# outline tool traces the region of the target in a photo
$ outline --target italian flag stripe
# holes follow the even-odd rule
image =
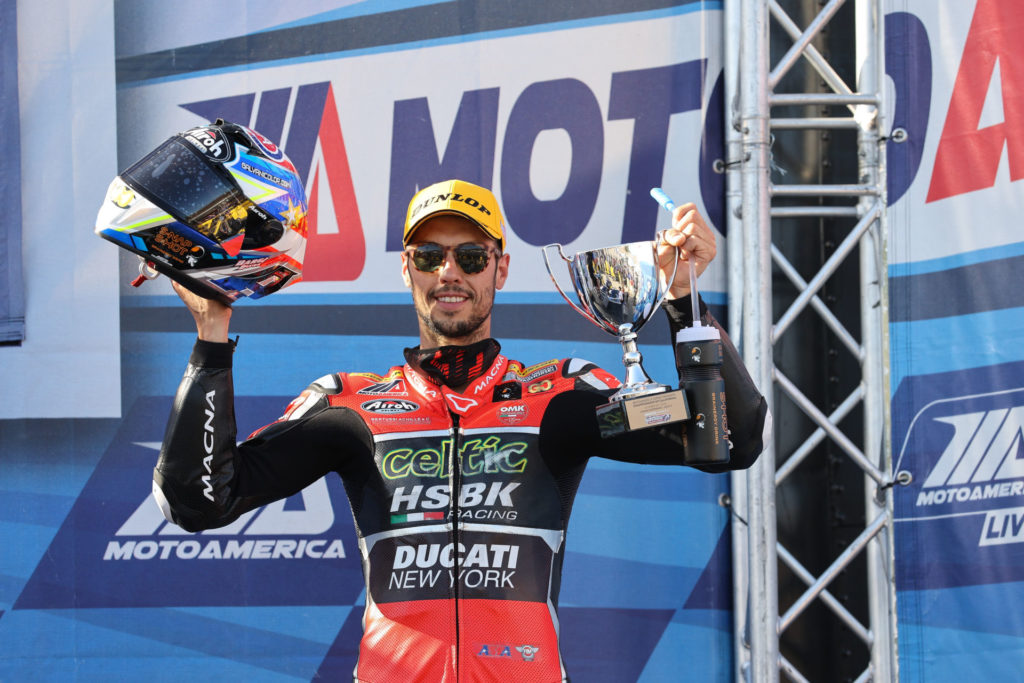
[[[402,515],[391,515],[391,523],[400,523],[420,521],[431,520],[440,520],[444,519],[444,513],[440,511],[435,512],[424,512],[410,513]]]

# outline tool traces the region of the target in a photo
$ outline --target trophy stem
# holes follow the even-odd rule
[[[625,324],[619,327],[619,339],[623,349],[623,361],[626,372],[624,385],[611,397],[611,401],[619,401],[630,396],[641,394],[664,392],[668,387],[653,382],[642,367],[642,355],[638,349],[636,343],[637,335],[632,330],[632,325]]]

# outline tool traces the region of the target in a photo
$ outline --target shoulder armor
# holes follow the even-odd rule
[[[315,391],[319,391],[326,394],[332,394],[341,393],[343,386],[341,375],[337,373],[333,373],[322,376],[310,384],[307,390]]]
[[[576,379],[578,384],[584,384],[599,390],[616,389],[622,384],[615,376],[591,362],[583,359],[571,358],[564,361],[563,368],[563,376]]]

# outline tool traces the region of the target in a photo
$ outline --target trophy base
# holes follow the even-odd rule
[[[686,420],[691,417],[684,390],[675,390],[624,398],[595,408],[601,438],[609,438],[627,432]]]

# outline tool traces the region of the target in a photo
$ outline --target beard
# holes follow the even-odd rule
[[[460,321],[432,318],[425,313],[420,312],[420,317],[429,332],[438,338],[458,339],[468,337],[478,330],[487,318],[489,313],[472,317]]]

